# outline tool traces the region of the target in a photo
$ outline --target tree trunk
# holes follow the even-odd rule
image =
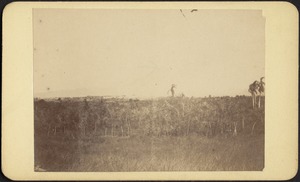
[[[213,136],[213,133],[212,124],[213,123],[209,122],[209,132],[210,136]]]
[[[186,135],[188,136],[189,135],[190,127],[190,120],[189,118],[187,125],[187,131]]]
[[[244,128],[244,121],[245,119],[243,115],[242,120],[242,128],[244,131],[245,126]]]
[[[224,126],[222,122],[220,125],[221,129],[220,127],[221,131],[220,131],[222,135],[224,132]]]
[[[252,127],[251,135],[252,134],[254,133],[254,129],[256,124],[256,122],[255,122]]]
[[[253,109],[255,108],[255,102],[256,98],[254,94],[252,94],[252,97]]]
[[[56,135],[57,129],[57,127],[55,125],[54,131],[54,135]]]
[[[185,106],[183,102],[182,104],[182,110],[183,108],[182,117],[186,116],[185,115]]]
[[[237,122],[232,123],[234,124],[234,129],[233,136],[237,136]]]
[[[123,126],[121,124],[121,132],[123,138],[124,135]]]
[[[94,127],[94,134],[96,134],[97,130],[97,122],[95,120]]]
[[[128,126],[128,136],[130,136],[131,132],[130,134],[131,130],[131,126],[129,121]]]
[[[128,124],[127,129],[128,138],[130,135],[130,126]]]
[[[166,120],[166,136],[168,136],[169,132],[168,134],[169,128],[169,123],[167,118]]]
[[[84,124],[83,133],[85,137],[86,135],[86,126]]]

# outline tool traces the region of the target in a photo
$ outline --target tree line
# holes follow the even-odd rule
[[[48,136],[60,136],[72,138],[82,138],[95,136],[110,137],[152,136],[162,137],[165,136],[183,136],[196,135],[209,137],[220,136],[235,136],[243,134],[253,134],[259,132],[264,132],[264,99],[262,99],[262,107],[259,109],[252,109],[251,101],[251,97],[243,96],[238,96],[234,97],[217,97],[199,98],[179,97],[154,99],[150,100],[114,99],[95,99],[87,100],[63,99],[51,100],[35,99],[34,107],[35,132]]]

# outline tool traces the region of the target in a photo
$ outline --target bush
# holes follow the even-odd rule
[[[251,97],[241,96],[236,97],[225,97],[191,98],[184,97],[176,98],[163,98],[150,100],[102,99],[91,99],[81,98],[50,100],[35,99],[34,108],[35,130],[36,134],[50,136],[54,135],[73,138],[84,138],[96,135],[108,137],[122,136],[126,137],[134,135],[137,136],[173,136],[200,135],[210,137],[219,135],[224,136],[247,134],[252,134],[255,132],[264,133],[264,98],[262,98],[262,108],[258,109],[252,109],[252,105]]]

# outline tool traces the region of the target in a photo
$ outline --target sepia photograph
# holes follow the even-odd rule
[[[36,8],[32,10],[33,36],[33,82],[34,104],[34,171],[39,172],[113,172],[190,171],[260,171],[264,170],[265,152],[265,19],[261,10],[208,9],[58,9]]]
[[[299,13],[293,4],[284,2],[17,2],[7,4],[3,10],[2,76],[1,169],[6,178],[17,181],[24,180],[76,181],[107,180],[121,181],[138,180],[253,180],[288,180],[294,178],[298,171],[298,118],[299,28]]]

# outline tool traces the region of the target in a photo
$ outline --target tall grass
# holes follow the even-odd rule
[[[211,138],[194,136],[178,137],[147,137],[125,138],[98,138],[75,141],[62,141],[58,138],[53,138],[46,143],[41,140],[36,142],[35,150],[36,164],[48,171],[121,171],[125,172],[128,171],[241,171],[245,170],[250,171],[258,171],[263,169],[264,165],[264,140],[263,135],[250,135],[248,136],[224,138],[219,137]]]
[[[243,96],[239,97],[201,98],[162,98],[155,100],[132,101],[128,100],[80,100],[72,99],[55,101],[35,100],[35,168],[49,171],[183,171],[258,171],[263,169],[264,165],[264,98],[262,102],[262,108],[253,110],[250,97]]]

